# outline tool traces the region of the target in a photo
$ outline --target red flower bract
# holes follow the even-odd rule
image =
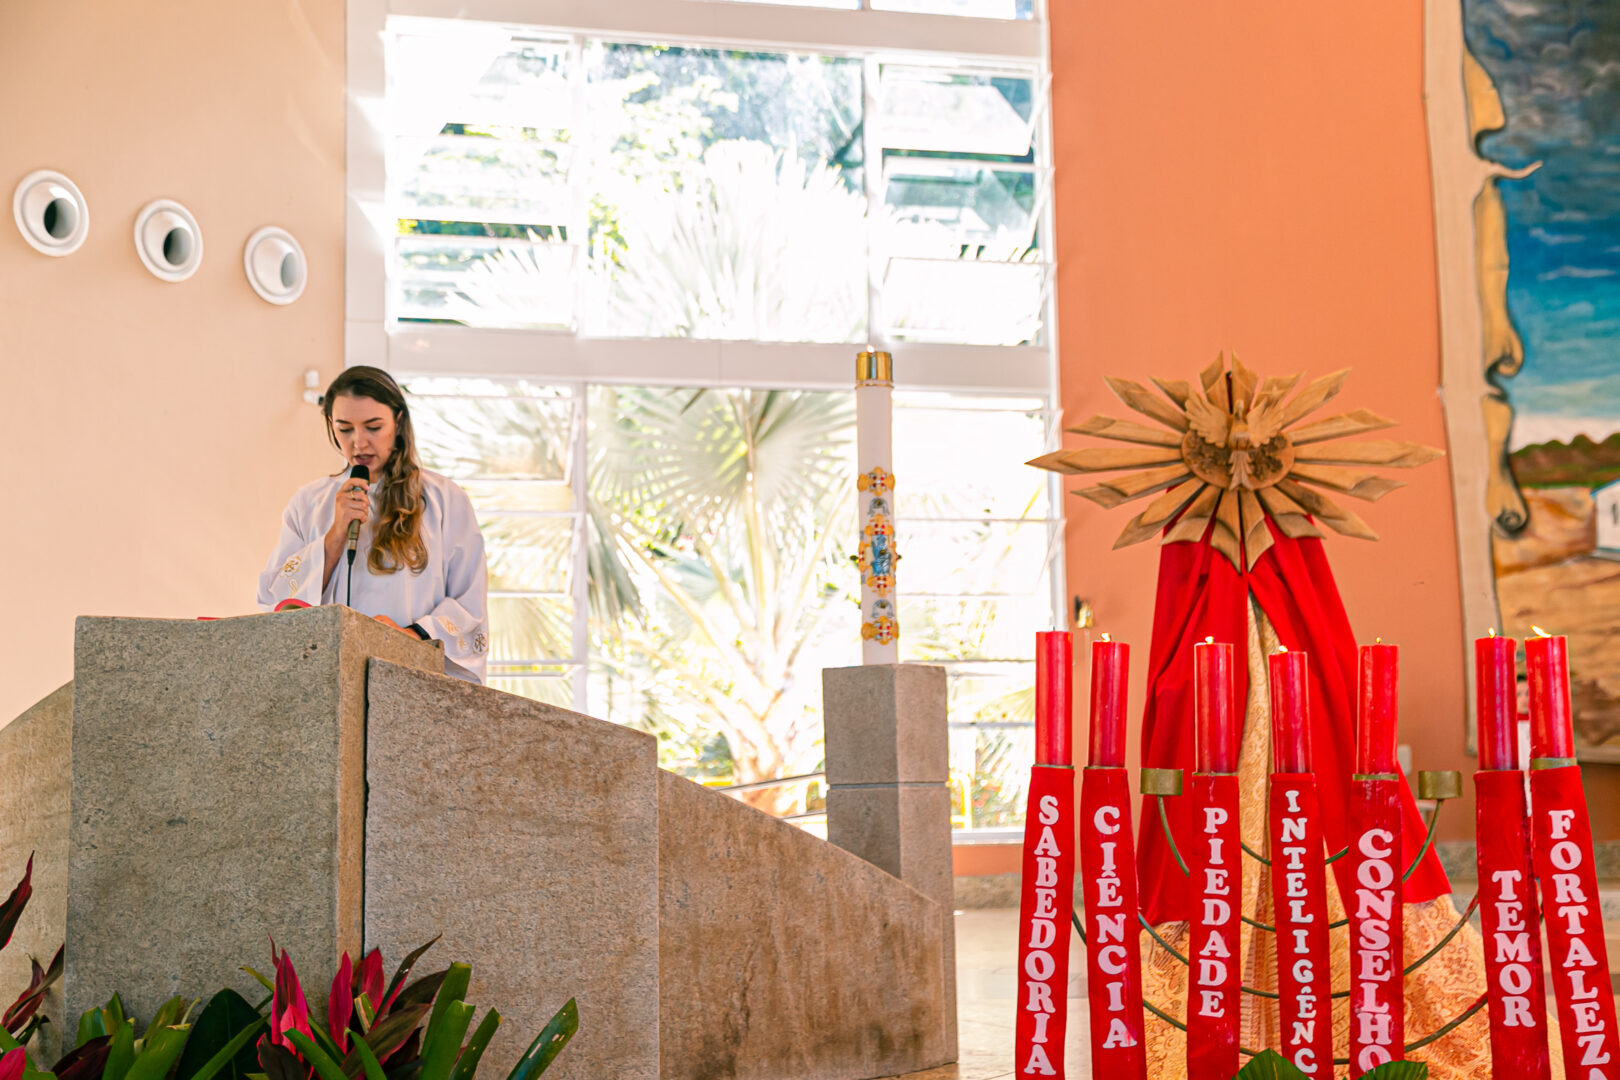
[[[272,941],[272,955],[275,962],[275,977],[270,1019],[272,1042],[296,1054],[296,1050],[285,1034],[290,1030],[296,1030],[313,1039],[306,1000],[288,952],[284,950],[277,954]]]
[[[21,1080],[23,1074],[27,1057],[23,1048],[18,1047],[0,1056],[0,1080]]]
[[[383,963],[379,948],[375,948],[364,956],[360,964],[357,991],[366,996],[374,1012],[381,1012],[381,1000],[385,987]]]
[[[348,1026],[354,1005],[354,992],[352,984],[353,968],[349,954],[346,950],[342,957],[339,970],[333,981],[328,1002],[328,1025],[330,1034],[340,1050],[348,1053]]]

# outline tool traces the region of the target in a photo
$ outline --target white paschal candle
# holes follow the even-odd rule
[[[857,356],[855,393],[857,422],[859,565],[861,574],[862,664],[892,664],[898,662],[898,610],[894,571],[899,557],[895,547],[894,482],[892,467],[892,361],[889,353],[868,349]]]

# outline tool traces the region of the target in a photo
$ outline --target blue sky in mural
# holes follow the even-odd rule
[[[1598,440],[1620,429],[1620,1],[1574,2],[1567,0],[1465,0],[1468,45],[1497,84],[1507,118],[1506,129],[1483,140],[1483,153],[1492,160],[1514,167],[1543,162],[1528,178],[1500,183],[1508,221],[1509,307],[1525,344],[1526,360],[1521,373],[1505,385],[1517,412],[1512,446],[1584,433]]]

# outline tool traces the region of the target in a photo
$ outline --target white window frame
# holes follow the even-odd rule
[[[423,324],[388,327],[388,243],[394,231],[386,200],[385,37],[389,16],[460,18],[531,26],[560,34],[831,53],[882,53],[882,60],[1046,67],[1047,37],[1043,19],[1001,20],[863,10],[848,11],[721,0],[349,0],[347,46],[350,77],[346,140],[348,196],[345,255],[345,363],[369,364],[393,371],[486,377],[521,375],[538,379],[622,384],[763,386],[826,389],[850,387],[854,346],[677,339],[589,338],[566,332],[493,330]],[[1048,288],[1043,344],[1005,347],[891,342],[874,326],[870,342],[893,353],[898,384],[908,388],[1041,393],[1056,401],[1056,326]],[[1050,170],[1050,109],[1037,116],[1036,169]],[[1050,252],[1055,250],[1051,200],[1039,208],[1039,227]],[[866,167],[869,199],[882,178],[880,157]]]
[[[1000,20],[870,10],[843,10],[727,0],[348,0],[346,53],[349,76],[346,138],[345,363],[376,365],[401,376],[518,377],[553,384],[606,384],[851,389],[856,345],[684,339],[586,338],[567,331],[499,330],[429,324],[390,325],[388,305],[389,246],[395,230],[386,199],[386,35],[389,16],[466,19],[523,26],[580,37],[837,54],[857,53],[868,58],[867,94],[874,93],[877,62],[1033,67],[1044,74],[1043,98],[1050,102],[1049,43],[1044,0],[1036,0],[1033,20]],[[1057,372],[1058,330],[1049,277],[1041,344],[1010,347],[891,342],[874,326],[870,343],[892,352],[898,389],[1044,395],[1055,417],[1060,415]],[[1043,106],[1036,118],[1035,170],[1051,170],[1051,109]],[[1065,568],[1058,558],[1050,571],[1053,620],[1061,627],[1067,619]],[[1040,234],[1050,259],[1057,249],[1053,206],[1048,198],[1038,209]],[[865,170],[869,201],[881,196],[883,156],[869,151]],[[1057,476],[1047,476],[1050,511],[1061,532],[1062,484]],[[575,603],[583,606],[584,574],[576,552]],[[1050,425],[1048,450],[1060,446],[1061,421]],[[576,701],[584,702],[584,665],[575,673]],[[583,484],[583,463],[575,461],[577,482]]]

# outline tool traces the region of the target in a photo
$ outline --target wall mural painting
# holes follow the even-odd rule
[[[1465,619],[1472,637],[1495,625],[1518,639],[1534,635],[1534,625],[1569,635],[1578,742],[1582,758],[1620,760],[1620,2],[1583,0],[1462,0],[1458,34],[1456,0],[1446,0],[1452,25],[1429,3],[1429,112],[1441,270],[1445,394],[1457,490],[1465,594]],[[1447,224],[1461,213],[1472,245],[1448,244]],[[1447,96],[1461,103],[1462,124],[1447,116]]]

